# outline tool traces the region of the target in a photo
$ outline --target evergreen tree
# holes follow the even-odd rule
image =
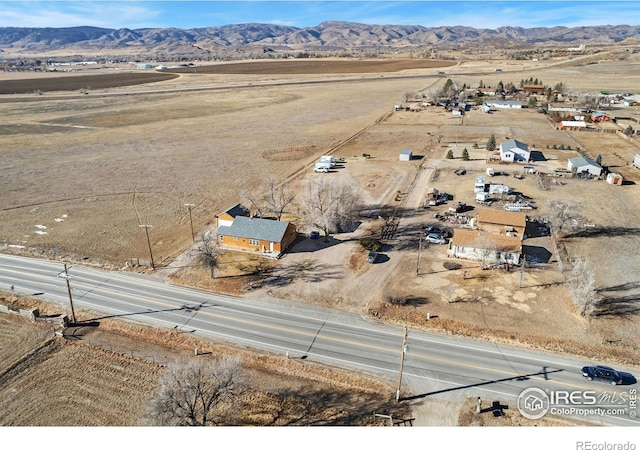
[[[449,149],[446,155],[446,159],[453,159],[454,157],[453,153],[451,149]]]
[[[462,153],[462,158],[464,161],[468,161],[469,159],[469,154],[467,148],[464,148],[463,152]]]
[[[601,154],[598,154],[596,158],[595,157],[595,162],[599,165],[601,165],[602,161],[602,157]]]
[[[496,148],[496,143],[495,136],[492,134],[486,144],[486,150],[489,151],[494,151]]]

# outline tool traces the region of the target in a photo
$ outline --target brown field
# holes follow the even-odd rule
[[[178,75],[158,72],[138,72],[136,73],[100,74],[88,75],[81,75],[61,77],[52,77],[46,75],[40,78],[16,79],[10,79],[0,80],[0,95],[13,94],[29,94],[39,92],[43,93],[57,91],[72,91],[114,88],[152,83],[174,79]]]
[[[148,403],[156,388],[164,364],[175,361],[183,361],[193,357],[193,346],[199,346],[203,358],[235,353],[230,349],[167,332],[110,321],[102,321],[99,328],[78,328],[67,331],[70,340],[59,337],[53,338],[50,327],[48,336],[42,333],[42,327],[18,316],[0,315],[2,330],[0,337],[3,361],[0,371],[0,426],[131,426],[143,424]],[[324,367],[266,355],[250,355],[242,351],[236,351],[244,360],[244,381],[241,398],[241,416],[227,418],[227,425],[269,426],[348,425],[356,426],[387,425],[380,419],[373,419],[373,412],[392,414],[397,417],[409,417],[408,405],[397,405],[392,399],[392,387],[359,375],[330,370]],[[8,370],[10,363],[22,359],[21,363]],[[12,345],[10,354],[3,350]],[[5,356],[15,361],[4,361]],[[388,390],[389,395],[379,395]]]
[[[319,60],[305,60],[265,61],[259,64],[252,62],[245,62],[218,64],[213,64],[204,66],[172,69],[168,69],[167,72],[174,73],[228,74],[249,75],[262,75],[285,74],[290,75],[313,74],[362,73],[390,73],[416,69],[431,69],[455,66],[456,62],[448,61],[413,59],[350,60],[321,59]]]
[[[131,258],[149,261],[142,224],[153,224],[150,234],[156,262],[165,266],[192,244],[186,203],[195,203],[194,225],[198,228],[211,223],[215,214],[240,200],[241,191],[256,189],[270,173],[297,186],[318,156],[329,153],[346,158],[345,168],[328,176],[352,176],[364,190],[368,215],[355,233],[336,236],[328,245],[307,240],[255,276],[235,276],[252,272],[257,262],[243,254],[227,255],[215,281],[201,268],[171,271],[173,281],[245,295],[267,295],[323,304],[367,314],[375,311],[378,318],[446,332],[569,352],[591,359],[637,364],[640,278],[631,268],[640,266],[639,217],[640,171],[627,167],[634,153],[640,153],[639,145],[616,135],[559,131],[544,115],[531,110],[469,113],[462,122],[440,108],[390,113],[406,92],[427,92],[445,81],[441,77],[381,77],[302,85],[259,86],[259,82],[275,80],[271,75],[189,73],[169,82],[171,87],[242,82],[243,87],[206,91],[78,98],[0,103],[0,192],[0,244],[3,250],[52,256],[120,267]],[[602,181],[557,179],[549,191],[539,189],[536,177],[512,178],[522,167],[490,163],[509,175],[495,178],[531,198],[537,208],[530,215],[544,216],[549,198],[573,201],[589,228],[561,241],[548,266],[529,269],[524,273],[479,270],[477,264],[461,262],[461,269],[447,270],[444,245],[424,248],[421,269],[417,271],[417,244],[422,226],[436,223],[432,214],[447,207],[420,208],[427,187],[435,186],[474,206],[472,181],[487,168],[485,143],[492,133],[498,141],[516,137],[544,155],[535,166],[548,173],[579,153],[574,150],[552,150],[552,145],[583,149],[628,178],[625,186],[611,186]],[[444,70],[459,84],[515,82],[533,75],[549,85],[562,81],[576,90],[639,92],[636,60],[623,63],[612,60],[597,64],[581,65],[502,61],[468,62]],[[582,319],[573,311],[558,263],[577,256],[589,258],[597,267],[597,283],[609,309],[597,318]],[[389,261],[372,266],[357,263],[365,254],[354,239],[376,233],[381,224],[377,215],[400,217],[398,235],[384,244]],[[422,159],[399,163],[398,152],[407,147]],[[279,275],[288,282],[274,287],[264,281],[267,275]],[[459,159],[464,147],[470,152],[470,162]],[[637,119],[640,113],[636,107],[623,112]],[[404,307],[390,304],[399,297],[407,300]],[[458,177],[452,172],[464,166],[468,174]],[[443,159],[448,149],[453,149],[455,160]],[[300,213],[299,204],[290,213]]]

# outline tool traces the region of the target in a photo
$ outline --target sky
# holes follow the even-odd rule
[[[493,29],[503,26],[518,26],[526,28],[560,26],[619,25],[640,25],[640,0],[613,1],[589,0],[488,1],[484,0],[466,1],[447,0],[435,1],[390,1],[386,0],[362,1],[266,1],[212,1],[208,0],[182,1],[92,0],[50,1],[23,0],[19,1],[0,1],[0,27],[57,27],[90,26],[116,29],[159,28],[172,27],[185,29],[245,23],[266,23],[292,26],[300,28],[315,26],[325,21],[334,20],[376,25],[418,25],[430,27],[463,25],[472,27]]]

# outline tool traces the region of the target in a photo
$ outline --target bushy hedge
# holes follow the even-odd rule
[[[363,247],[369,251],[373,251],[378,252],[380,251],[382,247],[382,243],[377,239],[370,237],[366,237],[362,239],[361,238],[360,243]]]

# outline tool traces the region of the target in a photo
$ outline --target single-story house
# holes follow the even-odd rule
[[[545,90],[545,85],[540,85],[532,84],[530,85],[523,85],[522,90],[524,92],[528,94],[544,94]]]
[[[409,161],[412,159],[413,153],[412,155],[412,150],[403,150],[400,152],[399,159],[401,161]]]
[[[486,208],[482,208],[478,210],[477,223],[478,230],[484,232],[499,235],[523,238],[527,221],[527,217],[526,213],[490,209]]]
[[[602,171],[602,167],[592,159],[581,156],[577,156],[568,160],[568,170],[578,175],[586,174],[587,173],[593,176],[597,177],[601,175]]]
[[[607,183],[615,185],[622,185],[623,183],[623,179],[622,175],[615,173],[612,172],[607,174],[607,178],[606,179]]]
[[[265,256],[277,257],[287,249],[296,239],[297,233],[294,225],[290,222],[273,220],[237,215],[230,226],[219,226],[217,230],[218,243],[224,247],[232,249],[258,252]]]
[[[500,157],[501,161],[510,162],[529,162],[531,155],[527,145],[521,142],[514,139],[510,139],[505,141],[500,144]]]
[[[559,124],[559,128],[562,130],[577,130],[586,129],[587,127],[586,122],[582,121],[561,121]]]
[[[516,100],[487,100],[483,103],[489,107],[500,108],[514,108],[518,109],[523,107],[523,102]]]
[[[215,221],[214,222],[216,228],[223,226],[231,226],[234,220],[238,216],[244,216],[249,217],[250,213],[249,209],[239,203],[232,206],[218,215],[214,217]]]
[[[516,265],[520,263],[522,252],[522,242],[520,237],[501,235],[497,235],[476,230],[464,229],[455,229],[453,236],[449,244],[448,255],[453,257],[481,261],[483,265],[504,264]]]

